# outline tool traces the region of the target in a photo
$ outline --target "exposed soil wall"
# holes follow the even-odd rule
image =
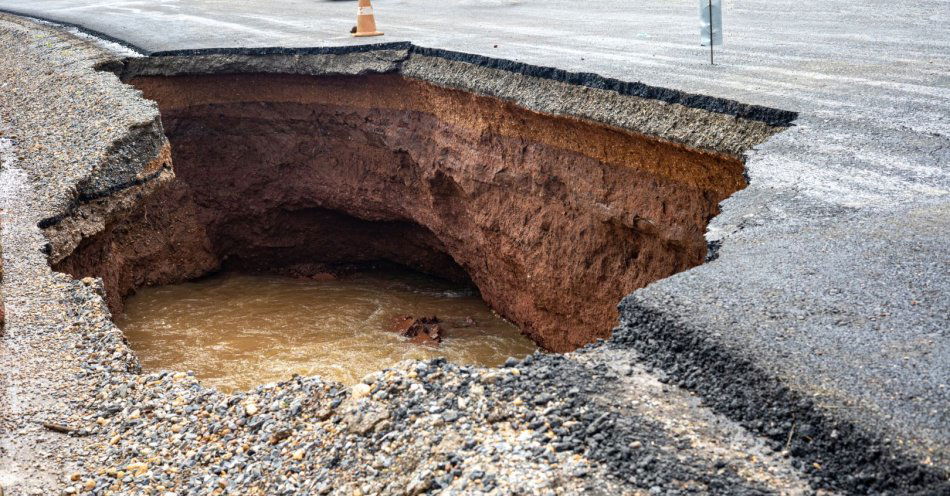
[[[105,229],[94,236],[84,238],[70,256],[55,266],[56,270],[69,273],[77,277],[94,276],[102,278],[109,307],[115,313],[123,311],[123,298],[139,287],[163,285],[199,277],[217,268],[219,264],[203,226],[196,222],[196,211],[189,187],[169,172],[148,184],[128,189],[112,198],[99,200],[103,202],[121,203],[126,199],[130,206],[116,215],[117,221],[105,223]]]
[[[189,213],[169,214],[168,221],[190,227],[164,233],[167,238],[191,235],[191,243],[172,242],[188,276],[222,263],[245,269],[270,270],[289,265],[347,261],[388,260],[456,279],[468,276],[488,303],[549,350],[566,351],[607,335],[617,320],[616,304],[626,293],[702,262],[707,249],[703,234],[720,201],[744,186],[742,162],[734,157],[696,151],[597,123],[530,112],[503,100],[444,88],[396,75],[333,77],[274,75],[138,77],[130,82],[159,104],[179,185],[166,190],[165,208]],[[160,278],[143,276],[152,259],[136,254],[135,241],[121,242],[115,229],[89,239],[60,267],[74,273],[95,272],[98,259],[110,265],[107,289],[122,294]],[[116,262],[136,258],[144,268],[131,269]]]

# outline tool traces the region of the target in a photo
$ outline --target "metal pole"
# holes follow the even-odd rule
[[[710,61],[711,65],[714,65],[713,44],[713,38],[714,20],[712,4],[712,0],[709,0],[709,26],[710,48]]]

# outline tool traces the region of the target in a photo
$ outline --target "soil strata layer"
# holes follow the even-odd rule
[[[155,283],[155,264],[182,270],[182,279],[222,266],[238,270],[271,271],[289,265],[387,260],[455,280],[471,279],[487,302],[546,349],[564,352],[608,335],[617,318],[616,304],[624,294],[702,262],[706,256],[705,227],[720,201],[744,185],[741,161],[728,155],[697,151],[627,131],[575,118],[543,115],[495,98],[471,94],[396,75],[324,77],[269,74],[145,77],[130,80],[147,98],[158,101],[177,179],[162,194],[174,196],[161,204],[183,212],[149,209],[152,223],[168,223],[167,244],[176,246],[175,258],[165,262],[133,253],[141,250],[130,237],[154,246],[154,238],[136,235],[142,220],[133,216],[122,222],[123,243],[115,243],[116,230],[93,236],[56,267],[78,276],[119,273],[105,279],[112,309],[120,310],[122,297],[140,285]]]

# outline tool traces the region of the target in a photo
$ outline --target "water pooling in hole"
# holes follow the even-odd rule
[[[127,300],[124,314],[117,320],[146,369],[193,370],[203,382],[226,391],[251,389],[257,385],[290,378],[292,374],[317,375],[346,384],[356,383],[365,375],[407,359],[426,359],[442,356],[455,363],[497,367],[509,356],[523,357],[537,349],[534,343],[519,333],[518,328],[494,314],[471,289],[409,271],[387,270],[357,273],[334,281],[314,281],[275,276],[225,274],[182,284],[143,289]],[[415,344],[388,330],[397,317],[408,314],[415,316],[438,316],[447,332],[439,348]]]

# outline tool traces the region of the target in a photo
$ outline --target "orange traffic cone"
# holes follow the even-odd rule
[[[358,3],[357,23],[355,32],[352,35],[356,37],[363,37],[384,35],[384,33],[377,31],[373,11],[370,0],[359,0]]]

